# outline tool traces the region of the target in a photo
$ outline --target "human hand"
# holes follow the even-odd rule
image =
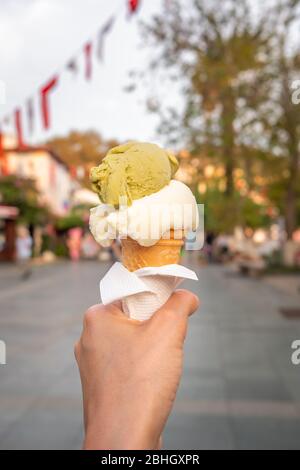
[[[84,449],[158,449],[159,440],[173,405],[182,372],[183,354],[183,345],[186,334],[188,317],[199,307],[198,297],[188,291],[178,289],[170,298],[148,321],[140,322],[127,318],[117,304],[93,306],[85,313],[83,331],[80,340],[75,346],[75,354],[79,369],[82,383],[85,432]]]

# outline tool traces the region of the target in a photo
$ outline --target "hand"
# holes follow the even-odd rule
[[[144,322],[128,319],[117,304],[92,306],[85,314],[83,330],[80,340],[75,346],[75,355],[79,367],[82,385],[85,429],[84,449],[158,449],[159,440],[173,405],[182,372],[183,354],[183,345],[186,334],[188,316],[198,308],[199,302],[195,295],[187,291],[179,290],[174,293],[162,308],[155,313],[151,319]]]

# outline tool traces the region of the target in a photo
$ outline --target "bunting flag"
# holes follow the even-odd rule
[[[85,78],[88,80],[90,80],[92,75],[92,65],[91,56],[92,48],[92,44],[89,40],[89,42],[85,44],[84,48],[85,58]]]
[[[7,126],[10,124],[10,116],[8,115],[4,117],[3,122],[4,125]]]
[[[19,148],[24,147],[23,133],[22,122],[22,118],[21,109],[19,108],[17,108],[14,113],[15,127],[18,145]]]
[[[26,103],[27,118],[28,124],[28,128],[30,136],[33,132],[34,126],[34,114],[33,99],[31,98],[29,98]]]
[[[96,54],[99,60],[102,61],[103,59],[104,41],[105,37],[111,30],[113,26],[115,21],[115,17],[113,15],[105,24],[100,30],[98,34],[97,45],[97,49]]]
[[[41,88],[40,93],[41,98],[41,102],[42,120],[44,129],[48,129],[50,125],[50,116],[49,103],[49,99],[48,95],[55,86],[57,85],[58,81],[58,76],[54,76],[46,85]]]
[[[128,0],[129,13],[130,12],[132,14],[136,12],[139,6],[139,0]]]
[[[78,69],[77,62],[75,58],[73,58],[67,63],[66,68],[75,75],[76,73],[77,75]]]
[[[112,15],[102,26],[98,32],[95,39],[95,43],[91,40],[85,43],[83,47],[84,59],[84,75],[87,81],[92,78],[92,58],[93,48],[96,47],[96,55],[100,62],[103,60],[104,50],[104,41],[106,36],[112,29],[116,20],[116,15]],[[50,126],[50,95],[52,91],[58,83],[60,75],[56,74],[45,85],[40,88],[39,93],[42,122],[42,126],[46,131]],[[19,148],[24,146],[23,121],[23,115],[20,106],[10,115],[6,115],[1,121],[1,126],[6,126],[13,125],[15,129]],[[35,120],[34,98],[30,97],[25,103],[24,109],[26,121],[26,129],[30,135],[34,132],[36,118]],[[76,53],[66,64],[64,68],[75,75],[78,71],[78,58]],[[130,15],[135,14],[141,3],[139,0],[126,0],[128,9]],[[1,128],[0,131],[0,154],[1,156],[2,140]]]

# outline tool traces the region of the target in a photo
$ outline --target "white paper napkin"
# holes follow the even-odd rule
[[[149,319],[155,311],[161,307],[168,299],[177,286],[185,279],[198,280],[197,276],[195,272],[181,265],[176,264],[172,264],[159,267],[148,267],[139,269],[133,272],[128,271],[120,262],[116,262],[105,275],[100,282],[100,292],[102,303],[105,305],[117,300],[122,300],[123,312],[131,318],[143,321]]]

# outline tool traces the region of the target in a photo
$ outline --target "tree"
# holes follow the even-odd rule
[[[0,178],[0,187],[1,203],[18,207],[20,211],[19,220],[22,222],[32,226],[45,224],[49,216],[49,210],[39,203],[39,193],[35,185],[34,181],[14,176],[5,176]]]
[[[300,212],[300,173],[299,169],[300,163],[300,103],[293,102],[293,92],[292,85],[295,80],[299,79],[300,69],[300,49],[298,43],[293,44],[291,32],[295,27],[300,28],[300,0],[288,0],[284,2],[279,2],[274,10],[274,24],[273,29],[274,33],[272,53],[270,60],[269,73],[270,78],[266,100],[273,106],[266,106],[258,118],[263,122],[265,131],[269,136],[269,147],[272,152],[276,149],[278,159],[282,159],[282,171],[277,180],[270,188],[270,194],[277,197],[285,218],[285,222],[288,239],[291,239],[297,225]]]
[[[287,237],[291,238],[299,218],[300,183],[299,176],[300,104],[293,104],[291,84],[300,77],[300,53],[298,43],[292,40],[291,32],[299,28],[300,0],[280,0],[267,4],[260,5],[260,15],[252,12],[250,0],[230,0],[222,2],[215,0],[175,0],[171,2],[165,2],[163,11],[142,27],[143,34],[153,51],[154,59],[149,68],[156,71],[163,69],[171,81],[179,77],[184,104],[182,112],[178,112],[178,105],[165,107],[163,99],[161,106],[155,98],[148,102],[151,111],[158,112],[161,118],[160,131],[176,142],[183,138],[186,146],[194,155],[206,153],[218,158],[225,166],[226,184],[225,195],[236,204],[234,178],[235,168],[244,168],[249,189],[255,189],[255,181],[259,176],[264,181],[265,191],[270,200],[277,204],[286,221]]]
[[[220,154],[226,170],[226,195],[232,198],[234,191],[233,175],[236,164],[236,150],[238,133],[237,126],[241,114],[256,94],[252,85],[256,76],[264,67],[268,58],[265,52],[270,40],[270,30],[264,14],[256,21],[251,12],[249,0],[230,0],[222,2],[218,0],[193,0],[183,1],[175,0],[171,2],[165,2],[163,11],[143,26],[143,34],[150,44],[155,47],[154,60],[151,64],[151,69],[162,67],[171,75],[177,73],[182,77],[184,101],[183,113],[179,117],[177,110],[171,107],[165,115],[163,109],[159,109],[162,116],[162,130],[166,133],[174,131],[174,127],[180,130],[184,129],[186,144],[195,152],[204,147],[212,149]],[[173,126],[175,118],[179,119]],[[252,107],[256,104],[253,100]]]
[[[82,166],[85,170],[85,176],[82,181],[89,187],[89,169],[93,166],[98,165],[109,149],[114,146],[118,145],[118,142],[114,140],[105,141],[97,132],[93,131],[82,132],[76,131],[72,131],[65,137],[55,137],[47,142],[47,147],[58,155],[70,167],[74,166],[75,167]]]

